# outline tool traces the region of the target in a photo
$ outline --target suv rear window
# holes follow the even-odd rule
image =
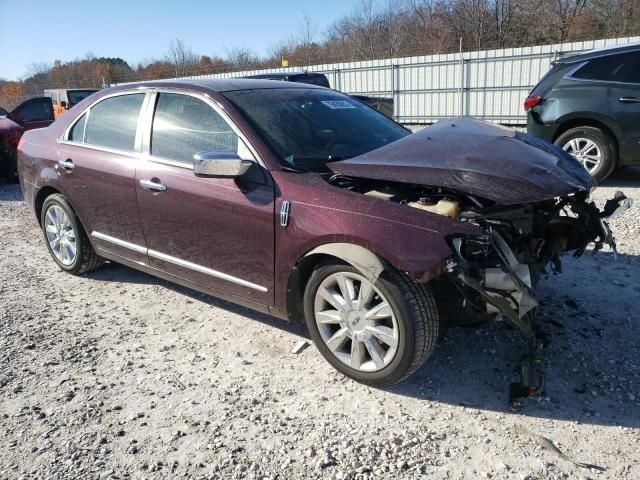
[[[590,60],[572,74],[572,78],[603,81],[620,81],[627,70],[637,62],[639,54],[638,52],[634,52],[595,58]]]
[[[638,57],[634,65],[627,71],[622,80],[623,82],[640,84],[640,54],[638,54]]]

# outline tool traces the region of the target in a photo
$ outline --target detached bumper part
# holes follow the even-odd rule
[[[453,239],[455,255],[455,264],[449,264],[449,271],[458,281],[475,291],[487,302],[487,314],[502,314],[521,330],[529,340],[535,343],[535,335],[527,316],[538,304],[532,287],[531,276],[528,266],[518,262],[513,252],[498,232],[492,231],[489,237],[480,237],[477,241],[488,241],[487,250],[491,250],[496,254],[501,266],[480,269],[483,277],[482,283],[472,275],[471,271],[475,269],[462,255],[461,250],[462,237]]]
[[[564,252],[573,250],[575,256],[581,256],[590,244],[594,244],[594,251],[600,250],[605,244],[610,246],[615,256],[616,248],[615,240],[606,220],[621,214],[632,206],[633,202],[621,192],[616,192],[614,198],[606,202],[603,212],[585,196],[575,196],[559,199],[556,203],[538,211],[533,206],[531,215],[539,215],[539,219],[548,219],[542,224],[532,217],[531,228],[516,227],[516,211],[510,222],[508,214],[495,220],[478,212],[469,218],[475,223],[484,227],[486,234],[478,236],[463,236],[450,239],[454,255],[447,267],[447,272],[459,285],[465,300],[479,308],[478,296],[485,304],[486,313],[490,315],[502,315],[521,330],[527,338],[528,351],[517,371],[521,381],[510,385],[510,402],[522,397],[533,395],[543,387],[542,361],[532,322],[538,302],[534,290],[539,275],[544,272],[546,264],[551,263],[554,272],[560,271],[560,255]],[[471,295],[476,295],[475,304],[472,300]],[[505,230],[510,225],[511,230]]]

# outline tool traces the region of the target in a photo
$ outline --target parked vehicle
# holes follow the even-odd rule
[[[0,108],[0,177],[4,177],[11,182],[18,182],[16,150],[20,139],[24,131],[49,126],[54,120],[53,109],[49,98],[41,97],[30,99],[20,104],[10,112]]]
[[[244,78],[290,81],[293,82],[310,84],[330,88],[330,84],[326,75],[320,73],[298,72],[289,72],[285,73],[275,73],[252,75]],[[390,118],[394,117],[394,102],[392,98],[376,97],[361,95],[350,95],[368,105],[374,109],[381,112]]]
[[[55,118],[56,120],[76,104],[99,90],[95,89],[51,89],[47,90],[44,90],[44,96],[51,98],[54,110]]]
[[[315,85],[327,88],[330,88],[330,83],[326,75],[320,73],[306,72],[287,72],[285,73],[275,73],[261,74],[246,76],[245,78],[255,79],[276,80],[285,81]]]
[[[597,50],[559,60],[531,92],[524,104],[528,119],[528,133],[554,143],[575,156],[596,179],[600,181],[607,177],[616,167],[640,164],[640,44],[633,44]]]
[[[388,118],[340,92],[304,84],[240,79],[150,82],[107,89],[84,101],[48,128],[25,133],[19,149],[19,171],[25,200],[37,216],[51,257],[63,271],[84,275],[107,259],[293,322],[304,321],[321,354],[340,372],[363,383],[380,386],[396,383],[414,372],[429,357],[448,318],[460,322],[501,313],[535,342],[530,320],[537,302],[533,289],[548,262],[558,269],[563,250],[581,254],[590,243],[615,245],[604,217],[625,204],[620,196],[601,213],[588,198],[593,180],[575,159],[563,151],[526,135],[468,118],[446,121],[413,134]]]

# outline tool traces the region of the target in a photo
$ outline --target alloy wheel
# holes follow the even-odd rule
[[[581,162],[587,171],[591,174],[598,168],[602,160],[602,153],[600,148],[593,140],[585,138],[572,138],[561,148],[572,155]]]
[[[77,252],[76,233],[68,215],[62,208],[56,205],[52,205],[48,209],[45,216],[45,231],[47,240],[52,253],[59,262],[66,266],[72,265],[76,258]]]
[[[339,272],[328,276],[319,286],[315,296],[314,307],[315,321],[322,339],[333,355],[345,364],[354,369],[365,372],[372,372],[380,370],[389,365],[397,353],[399,341],[398,321],[388,300],[374,285],[361,275],[350,272]]]

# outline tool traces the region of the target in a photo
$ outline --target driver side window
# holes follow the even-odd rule
[[[193,155],[199,152],[219,151],[239,153],[239,140],[237,135],[222,117],[209,105],[197,98],[187,95],[168,93],[159,93],[154,114],[151,139],[151,155],[188,164],[193,164]]]

